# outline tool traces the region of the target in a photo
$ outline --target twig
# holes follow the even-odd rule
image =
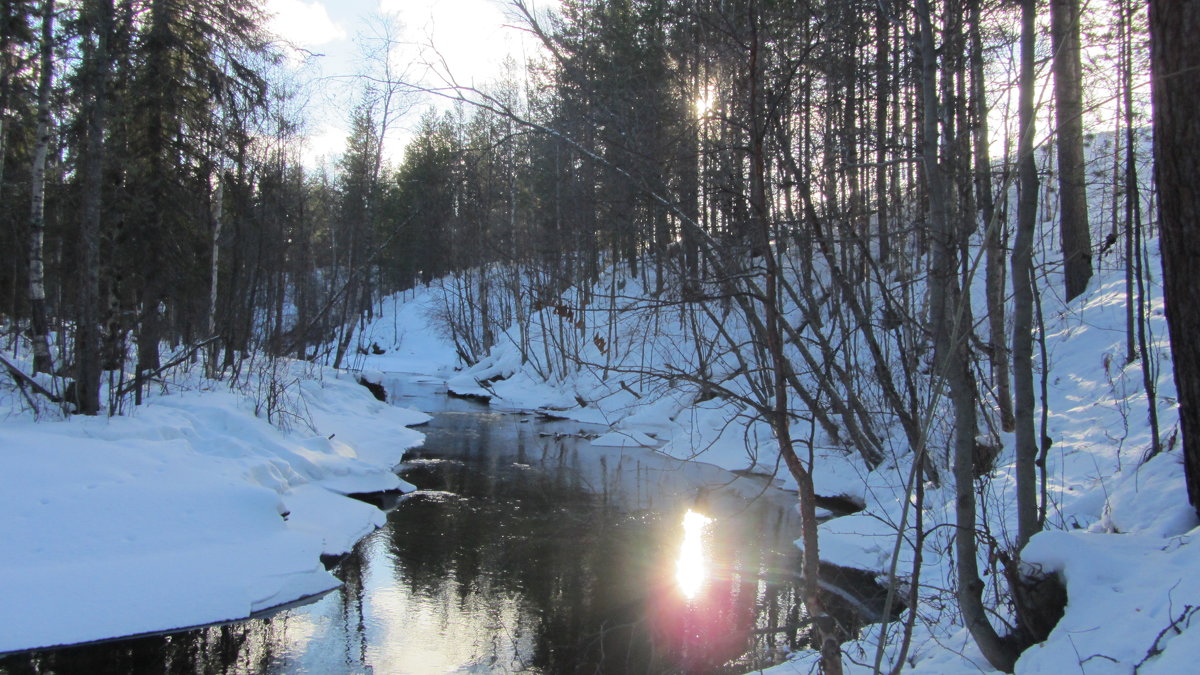
[[[1184,609],[1178,617],[1171,622],[1159,632],[1145,656],[1134,667],[1133,671],[1136,675],[1141,667],[1148,661],[1162,653],[1166,649],[1159,644],[1169,631],[1174,630],[1176,634],[1183,634],[1178,625],[1189,620],[1191,616],[1200,610],[1200,607],[1195,607],[1191,605],[1185,605]]]
[[[641,395],[629,387],[624,380],[619,380],[620,387],[635,397],[635,399],[641,399]]]

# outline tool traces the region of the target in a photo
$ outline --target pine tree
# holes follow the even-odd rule
[[[1164,295],[1174,363],[1174,375],[1179,397],[1179,416],[1189,500],[1200,514],[1200,343],[1195,339],[1200,332],[1200,291],[1195,279],[1195,271],[1200,255],[1200,197],[1195,188],[1196,176],[1200,175],[1200,95],[1192,74],[1200,70],[1200,56],[1195,47],[1195,36],[1200,34],[1200,3],[1169,0],[1150,0],[1150,39],[1152,59],[1156,179],[1161,204]]]

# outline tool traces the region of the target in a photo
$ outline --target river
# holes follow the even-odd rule
[[[799,534],[793,494],[772,488],[762,477],[740,476],[703,463],[677,461],[646,449],[595,447],[585,439],[596,431],[576,422],[497,412],[483,404],[446,397],[443,386],[397,377],[386,383],[396,403],[432,413],[424,446],[409,451],[397,471],[420,489],[399,499],[383,527],[367,537],[335,568],[344,585],[314,601],[238,622],[160,635],[15,655],[0,659],[0,673],[178,673],[694,673],[745,672],[777,661],[797,637],[800,606],[793,575],[799,560],[792,542]]]

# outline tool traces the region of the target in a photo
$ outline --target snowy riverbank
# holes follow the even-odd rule
[[[338,583],[318,562],[319,555],[342,552],[383,520],[379,510],[342,495],[403,487],[390,468],[421,436],[403,425],[421,422],[425,415],[379,403],[349,375],[313,368],[290,374],[292,402],[305,418],[285,434],[254,415],[254,395],[209,390],[196,381],[181,392],[157,396],[127,417],[38,423],[13,415],[0,424],[1,535],[9,553],[0,564],[0,651],[137,633],[228,619],[333,587]],[[1069,596],[1065,615],[1047,641],[1024,652],[1017,672],[1059,673],[1185,672],[1200,656],[1194,617],[1200,602],[1198,523],[1186,500],[1175,427],[1174,392],[1160,301],[1155,295],[1150,320],[1164,452],[1143,463],[1150,440],[1140,362],[1124,364],[1124,298],[1121,274],[1109,271],[1095,280],[1089,292],[1069,306],[1047,302],[1048,434],[1055,441],[1047,459],[1048,531],[1036,536],[1024,553],[1026,564],[1063,575]],[[432,320],[441,292],[436,286],[384,301],[381,314],[360,335],[370,354],[357,353],[351,365],[370,379],[400,372],[441,380],[460,393],[490,396],[496,408],[538,410],[611,427],[598,444],[641,446],[735,470],[773,471],[770,435],[726,400],[698,398],[693,390],[582,369],[548,382],[518,358],[511,336],[505,336],[477,366],[455,373],[456,353]],[[890,564],[909,465],[902,444],[882,467],[868,473],[855,456],[832,444],[818,443],[815,476],[819,495],[847,495],[865,504],[865,511],[821,525],[822,559],[882,574]],[[907,664],[913,673],[989,672],[953,611],[933,611],[952,606],[952,492],[929,484],[922,516],[927,531],[921,575],[922,606]],[[1012,437],[1004,434],[996,471],[978,486],[991,535],[1006,546],[1011,541]],[[845,647],[848,672],[869,672],[880,629],[871,625]],[[801,651],[773,673],[810,672],[815,656]],[[915,551],[910,541],[900,548],[899,575],[908,579]],[[884,663],[894,659],[900,642],[900,624],[890,625]],[[677,343],[648,344],[643,353],[666,360]],[[627,342],[637,341],[636,325],[616,326]],[[580,357],[599,363],[604,355],[589,351]]]
[[[422,434],[406,427],[426,421],[427,415],[378,402],[349,375],[291,365],[282,378],[298,415],[284,432],[255,415],[254,395],[230,393],[223,384],[197,381],[154,397],[125,416],[39,421],[12,411],[0,424],[0,541],[4,541],[0,570],[0,652],[153,632],[233,619],[332,589],[340,583],[321,563],[321,556],[342,554],[385,520],[380,509],[345,495],[355,493],[412,489],[391,471],[406,449],[421,443]]]
[[[1174,389],[1160,294],[1154,288],[1149,321],[1164,452],[1143,464],[1150,438],[1140,361],[1125,364],[1125,301],[1123,276],[1119,270],[1100,273],[1084,296],[1067,306],[1046,296],[1047,432],[1054,442],[1047,458],[1048,530],[1035,537],[1023,557],[1029,568],[1062,575],[1069,594],[1065,615],[1047,641],[1024,652],[1017,672],[1127,673],[1140,664],[1139,672],[1184,673],[1200,656],[1193,614],[1200,605],[1200,583],[1192,572],[1200,565],[1200,528],[1186,498],[1176,428]],[[649,446],[679,458],[695,458],[732,470],[774,471],[770,432],[723,399],[700,400],[692,390],[584,368],[549,383],[520,359],[512,330],[478,364],[449,378],[451,391],[490,397],[495,408],[552,410],[557,415],[611,426],[599,443]],[[856,455],[819,442],[814,473],[818,495],[847,495],[867,505],[861,513],[828,522],[821,527],[821,556],[826,561],[883,574],[890,565],[910,462],[902,441],[892,442],[896,454],[879,469],[867,472]],[[927,531],[921,575],[922,606],[907,663],[912,672],[974,673],[991,671],[953,612],[929,609],[953,606],[952,490],[929,485],[922,516]],[[438,372],[453,363],[453,350],[435,335],[429,315],[443,292],[436,286],[392,304],[366,333],[388,353],[363,357],[366,369]],[[1003,446],[993,476],[978,485],[989,531],[1005,547],[1011,543],[1014,492],[1012,434],[999,434]],[[870,672],[880,631],[876,624],[845,645],[847,672]],[[666,363],[679,348],[668,340],[639,346],[640,357]],[[815,654],[800,653],[772,673],[808,673],[815,668]],[[615,334],[627,344],[640,340],[636,318],[617,317]],[[914,551],[910,540],[902,546],[898,571],[903,585],[911,573]],[[890,624],[884,665],[895,658],[900,642],[901,623]],[[605,363],[600,344],[580,350],[579,360]],[[806,438],[811,430],[797,425],[794,435]],[[784,487],[792,482],[783,470],[776,475]]]

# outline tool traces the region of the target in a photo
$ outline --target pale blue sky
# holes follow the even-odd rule
[[[527,34],[512,27],[506,0],[266,0],[266,10],[274,16],[270,24],[275,33],[298,47],[319,54],[305,71],[320,78],[310,114],[308,160],[338,154],[344,145],[348,113],[353,106],[353,92],[347,85],[348,77],[362,71],[357,40],[380,15],[393,14],[401,26],[400,40],[407,44],[393,60],[397,68],[408,68],[408,77],[428,86],[443,86],[446,69],[459,83],[481,85],[498,76],[505,55],[512,53],[518,58],[536,47]],[[388,140],[388,154],[396,157],[407,135],[404,128]],[[444,61],[445,67],[431,73],[425,63]],[[538,7],[558,6],[557,0],[535,0]],[[419,111],[400,126],[415,126]]]

